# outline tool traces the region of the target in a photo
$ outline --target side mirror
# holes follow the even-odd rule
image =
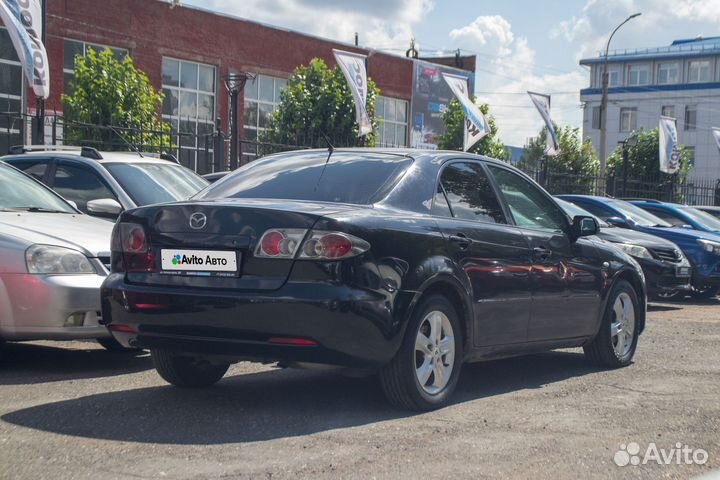
[[[629,229],[634,225],[631,221],[624,219],[620,217],[610,217],[605,221],[609,224],[616,227]]]
[[[575,216],[573,219],[573,232],[576,239],[578,238],[590,236],[598,234],[600,230],[599,224],[594,217],[586,216]]]
[[[115,199],[108,198],[104,199],[100,199],[92,200],[87,202],[87,209],[90,214],[98,215],[115,216],[119,215],[123,210],[122,206]]]

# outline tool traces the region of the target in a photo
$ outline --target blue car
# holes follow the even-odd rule
[[[710,214],[690,206],[651,200],[632,200],[631,203],[677,227],[702,231],[716,234],[720,234],[720,220]]]
[[[612,225],[651,234],[670,241],[674,243],[681,249],[692,265],[692,296],[701,299],[707,299],[715,297],[720,289],[720,235],[686,228],[679,228],[631,203],[617,199],[593,196],[569,195],[562,195],[558,197],[577,205]]]

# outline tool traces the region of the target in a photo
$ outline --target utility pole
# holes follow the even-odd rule
[[[600,132],[599,161],[601,182],[605,182],[606,168],[607,150],[606,146],[607,140],[607,115],[608,93],[609,82],[608,63],[609,50],[612,39],[619,29],[629,21],[641,15],[641,13],[637,13],[630,16],[614,29],[609,38],[606,46],[604,58],[604,64],[602,74],[602,94],[600,115],[601,117]],[[602,183],[602,193],[604,194],[606,186]]]

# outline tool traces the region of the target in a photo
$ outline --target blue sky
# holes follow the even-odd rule
[[[523,91],[530,90],[549,93],[553,96],[553,118],[558,124],[580,127],[583,118],[578,91],[588,83],[587,71],[578,65],[579,58],[597,54],[613,27],[632,13],[643,12],[642,16],[623,28],[613,41],[613,48],[637,48],[669,45],[673,39],[720,35],[720,0],[580,0],[546,1],[510,0],[491,2],[463,0],[212,0],[189,0],[184,2],[246,18],[329,38],[351,42],[355,31],[359,32],[361,45],[399,53],[407,48],[411,37],[415,37],[424,55],[460,49],[479,55],[476,85],[479,101],[489,104],[499,126],[501,139],[507,144],[521,146],[527,138],[536,135],[543,123]]]

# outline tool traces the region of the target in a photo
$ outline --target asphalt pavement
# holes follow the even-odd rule
[[[374,378],[349,378],[330,373],[296,371],[245,363],[233,366],[225,379],[212,389],[186,391],[167,386],[154,371],[148,354],[112,354],[89,342],[42,342],[8,346],[0,363],[0,479],[149,478],[195,479],[270,478],[643,478],[690,478],[720,469],[720,302],[653,305],[633,366],[608,372],[589,366],[578,349],[464,366],[454,404],[436,412],[413,414],[388,407]],[[678,443],[699,455],[708,454],[703,465],[653,461],[642,463],[653,444],[659,453],[672,454]]]

